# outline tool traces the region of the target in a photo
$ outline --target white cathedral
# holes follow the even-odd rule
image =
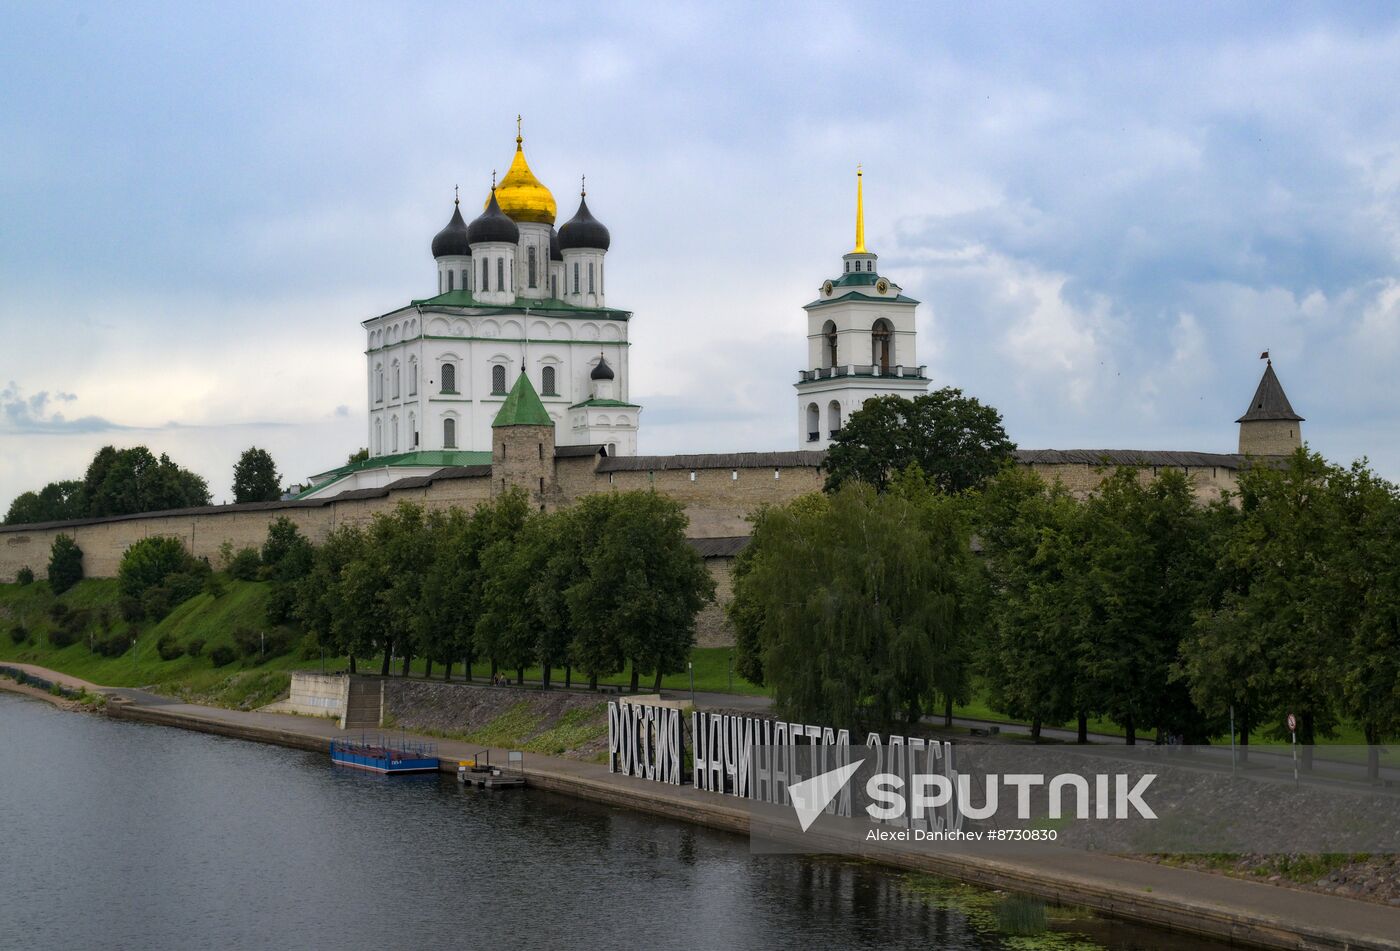
[[[368,412],[368,458],[312,476],[303,498],[371,488],[457,466],[490,465],[493,422],[520,374],[525,374],[555,426],[557,446],[596,446],[609,456],[637,455],[640,405],[629,401],[629,311],[606,307],[605,290],[610,231],[590,213],[582,187],[577,213],[556,229],[556,200],[529,168],[518,128],[514,157],[505,178],[493,184],[480,215],[465,222],[457,199],[447,225],[432,240],[437,294],[364,321]],[[864,246],[863,185],[858,170],[855,245],[843,258],[843,274],[822,284],[819,299],[807,304],[809,356],[798,382],[798,449],[826,449],[845,420],[871,397],[888,394],[920,395],[929,385],[916,356],[915,302],[876,270],[877,256]]]

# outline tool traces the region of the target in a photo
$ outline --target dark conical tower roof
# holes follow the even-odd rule
[[[1235,422],[1239,423],[1268,420],[1280,420],[1303,421],[1304,419],[1294,411],[1274,371],[1270,360],[1247,411]]]
[[[607,228],[591,214],[586,203],[586,196],[581,196],[579,208],[574,217],[559,229],[559,246],[564,250],[584,248],[608,251],[610,244],[610,234]]]
[[[613,380],[615,376],[614,372],[606,360],[604,356],[600,356],[599,362],[591,372],[590,377],[593,380]]]
[[[502,210],[496,198],[496,191],[494,187],[484,212],[471,222],[467,229],[468,242],[473,245],[486,242],[517,243],[519,239],[519,228]]]

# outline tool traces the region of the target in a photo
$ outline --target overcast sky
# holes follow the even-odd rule
[[[998,407],[1022,447],[1232,450],[1267,347],[1313,447],[1342,462],[1366,454],[1388,477],[1400,477],[1400,95],[1400,17],[1392,5],[1162,4],[796,4],[786,7],[578,4],[182,4],[7,4],[0,22],[0,512],[17,492],[80,473],[98,446],[145,444],[206,476],[217,501],[229,498],[232,463],[248,444],[269,447],[289,483],[337,464],[366,441],[361,320],[435,291],[430,239],[449,217],[454,183],[472,200],[511,159],[516,112],[524,113],[527,156],[569,217],[585,172],[591,209],[612,230],[608,304],[634,310],[631,397],[643,404],[641,452],[797,449],[792,382],[805,357],[803,310],[852,244],[855,163],[866,167],[867,243],[919,307],[919,351],[936,385],[954,384]]]

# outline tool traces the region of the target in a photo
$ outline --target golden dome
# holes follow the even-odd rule
[[[518,222],[526,221],[552,225],[556,219],[557,207],[553,195],[535,176],[529,167],[523,153],[523,140],[518,128],[516,142],[517,148],[508,172],[496,188],[496,199],[502,211],[509,217]]]

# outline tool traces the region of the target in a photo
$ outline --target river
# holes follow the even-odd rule
[[[464,790],[449,777],[385,778],[333,767],[323,755],[62,711],[42,702],[0,692],[0,949],[92,947],[132,949],[281,948],[383,949],[405,947],[728,949],[815,947],[823,949],[1150,949],[1219,947],[1088,916],[1051,915],[1052,934],[1008,940],[995,924],[1001,897],[869,865],[831,859],[752,855],[740,837],[536,791],[486,793]]]

